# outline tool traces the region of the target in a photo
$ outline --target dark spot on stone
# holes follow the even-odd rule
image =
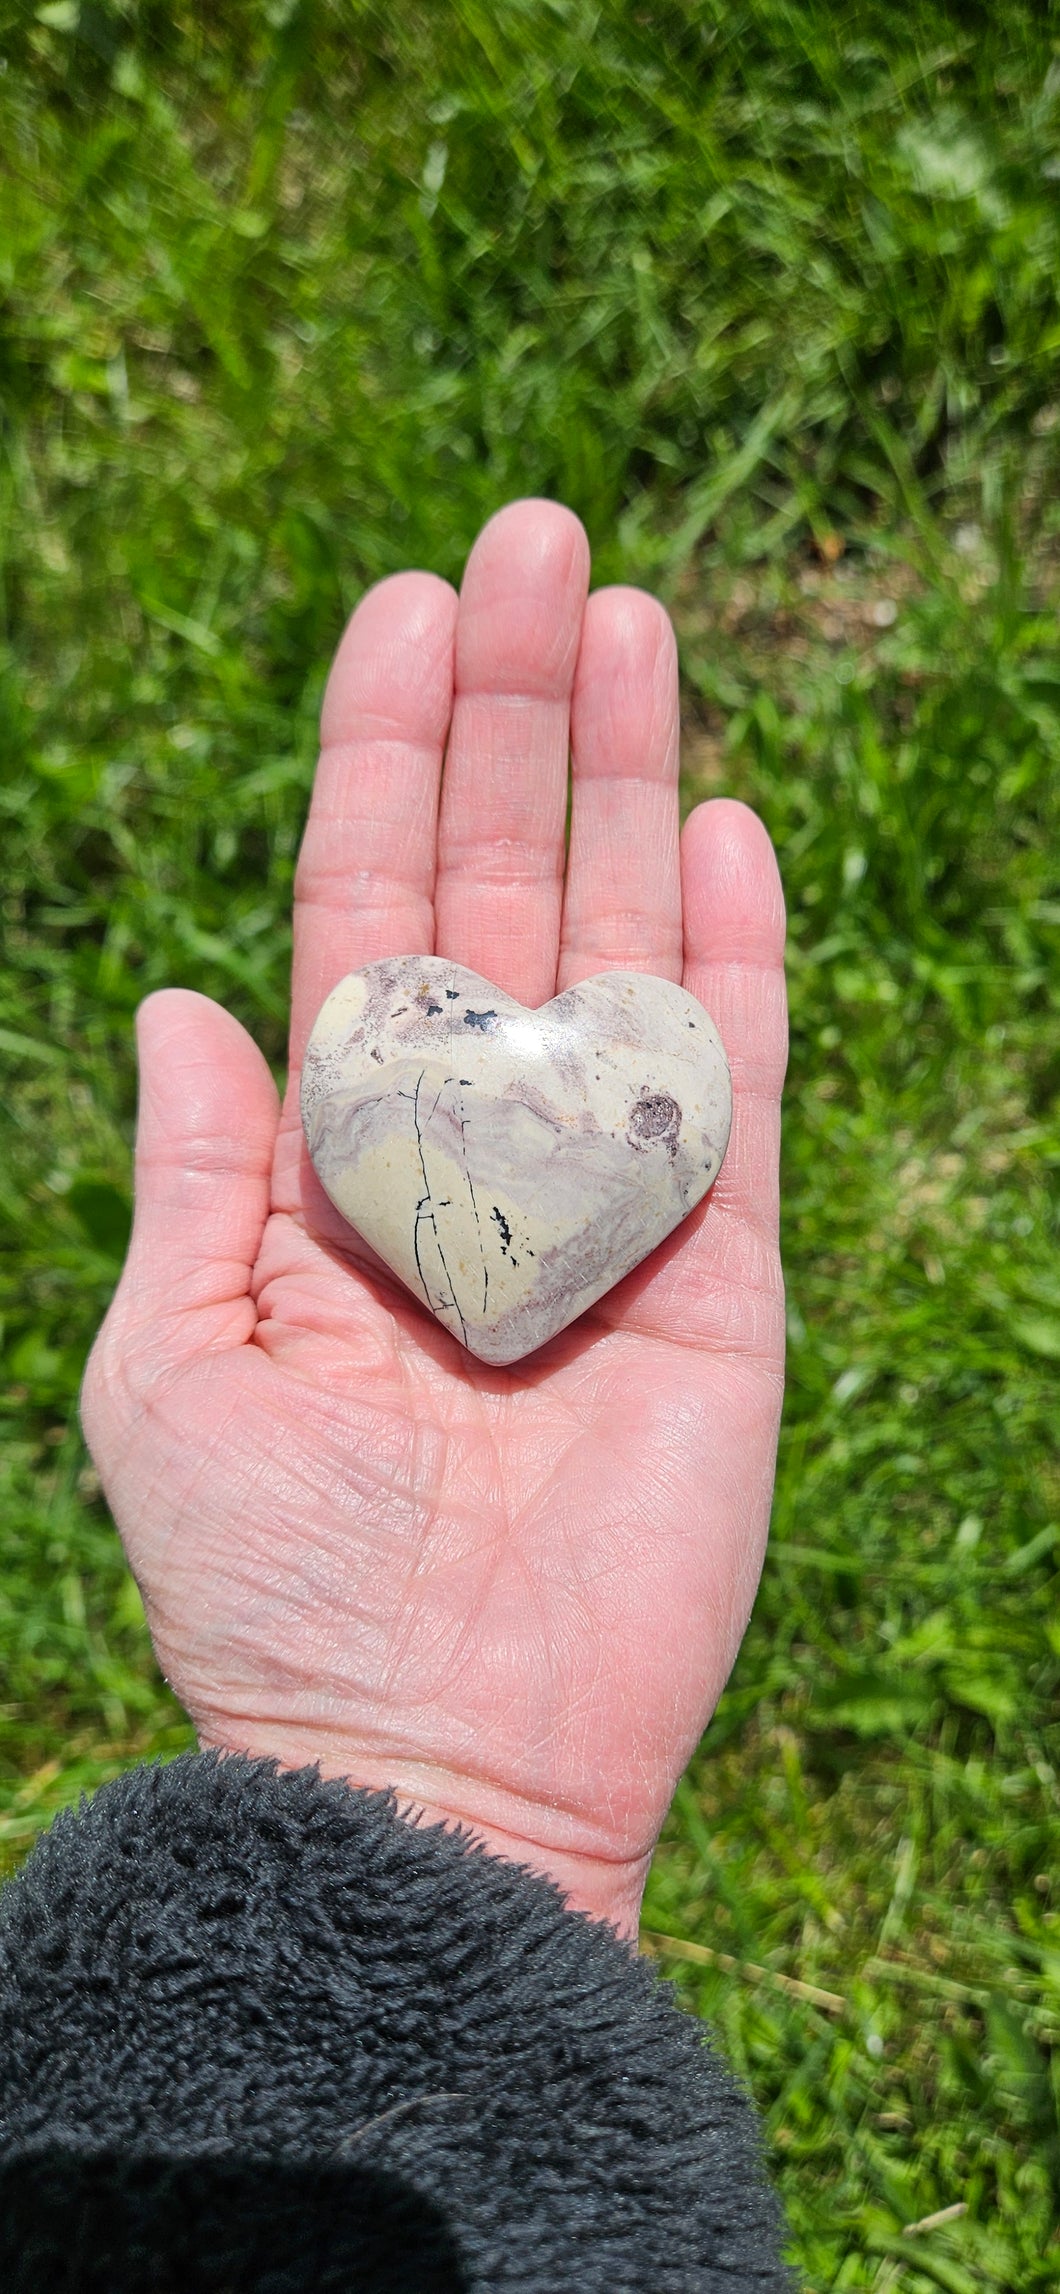
[[[381,1052],[377,1048],[373,1048],[371,1054],[372,1059],[378,1063],[383,1065],[383,1060]]]
[[[427,1016],[434,1016],[440,1014],[443,1007],[439,1004],[431,1001],[427,1006]]]
[[[687,1024],[689,1029],[695,1030],[697,1026],[697,1023],[690,1021]]]
[[[472,1087],[472,1079],[460,1077],[459,1082],[460,1086],[469,1088]]]
[[[644,1093],[635,1103],[631,1111],[627,1127],[627,1136],[632,1146],[639,1148],[659,1142],[663,1144],[672,1158],[676,1153],[677,1137],[681,1122],[681,1108],[670,1095],[659,1093]]]
[[[507,1253],[511,1242],[511,1229],[509,1223],[499,1207],[493,1206],[491,1213],[491,1219],[498,1227],[503,1255]]]
[[[391,1018],[395,1018],[404,1014],[409,1009],[407,1004],[397,1008],[391,1015]]]
[[[484,1034],[492,1033],[497,1025],[497,1016],[495,1010],[491,1009],[483,1012],[476,1012],[468,1008],[463,1015],[463,1024]]]
[[[451,989],[444,992],[448,1000],[458,1000],[459,992]]]

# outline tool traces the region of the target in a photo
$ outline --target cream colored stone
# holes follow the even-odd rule
[[[313,1164],[333,1203],[418,1299],[480,1360],[499,1365],[516,1362],[562,1330],[660,1243],[700,1200],[718,1173],[728,1138],[732,1101],[728,1067],[717,1030],[696,1000],[672,983],[635,973],[606,972],[531,1012],[467,969],[439,958],[394,958],[347,976],[326,1000],[312,1032],[302,1074],[301,1111]]]

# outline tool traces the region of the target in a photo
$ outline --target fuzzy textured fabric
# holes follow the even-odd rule
[[[0,2283],[12,2294],[222,2294],[508,2294],[790,2294],[777,2207],[762,2177],[750,2103],[663,1983],[609,1929],[567,1909],[555,1887],[488,1854],[461,1834],[406,1822],[391,1798],[257,1760],[201,1754],[127,1773],[54,1825],[0,1899]]]

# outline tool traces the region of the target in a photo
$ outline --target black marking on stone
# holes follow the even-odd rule
[[[482,1313],[485,1318],[489,1284],[489,1270],[482,1239],[481,1219],[478,1210],[474,1186],[467,1160],[465,1118],[461,1106],[460,1121],[461,1149],[464,1171],[467,1182],[478,1238],[483,1275]],[[467,1085],[469,1079],[460,1078],[461,1086]]]
[[[672,1160],[676,1155],[678,1135],[683,1114],[678,1103],[669,1094],[644,1092],[634,1104],[627,1123],[627,1138],[634,1148],[641,1149],[657,1142],[663,1144]]]
[[[497,1012],[492,1009],[482,1012],[476,1012],[468,1008],[463,1015],[463,1023],[467,1028],[475,1029],[484,1034],[491,1034],[497,1026]]]
[[[491,1212],[491,1219],[497,1225],[500,1237],[502,1255],[509,1255],[512,1233],[511,1226],[498,1206],[494,1205]]]
[[[396,1009],[391,1015],[392,1019],[403,1015],[409,1008],[407,1004]]]
[[[426,1016],[435,1016],[441,1014],[443,1006],[433,1001],[428,1003],[426,1012]]]
[[[690,1019],[686,1024],[689,1029],[695,1031],[697,1027],[697,1023],[693,1022]]]
[[[473,1087],[473,1079],[465,1078],[462,1077],[458,1079],[459,1083],[462,1088],[466,1087],[468,1088]]]
[[[434,1311],[429,1288],[421,1260],[418,1236],[421,1218],[428,1218],[434,1230],[436,1246],[444,1275],[449,1286],[450,1302],[441,1301],[443,1307],[449,1302],[458,1316],[465,1344],[467,1340],[466,1322],[459,1305],[442,1246],[432,1202],[429,1177],[427,1171],[419,1113],[419,1096],[426,1070],[418,1078],[413,1097],[413,1119],[425,1193],[416,1206],[413,1239],[416,1267],[427,1304]]]
[[[452,989],[445,990],[447,1000],[459,1000],[459,991]]]
[[[370,1055],[374,1061],[383,1065],[383,1057],[380,1051],[374,1047]]]

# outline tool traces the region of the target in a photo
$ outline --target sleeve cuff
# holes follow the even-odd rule
[[[753,2111],[740,2088],[663,1982],[607,1928],[569,1910],[550,1882],[500,1861],[462,1834],[402,1819],[392,1797],[239,1756],[195,1755],[128,1773],[55,1823],[0,1901],[0,2282],[18,2289],[164,2287],[211,2287],[468,2289],[470,2294],[574,2294],[790,2294],[778,2210],[762,2174]],[[99,2278],[69,2276],[72,2237],[111,2260]]]

